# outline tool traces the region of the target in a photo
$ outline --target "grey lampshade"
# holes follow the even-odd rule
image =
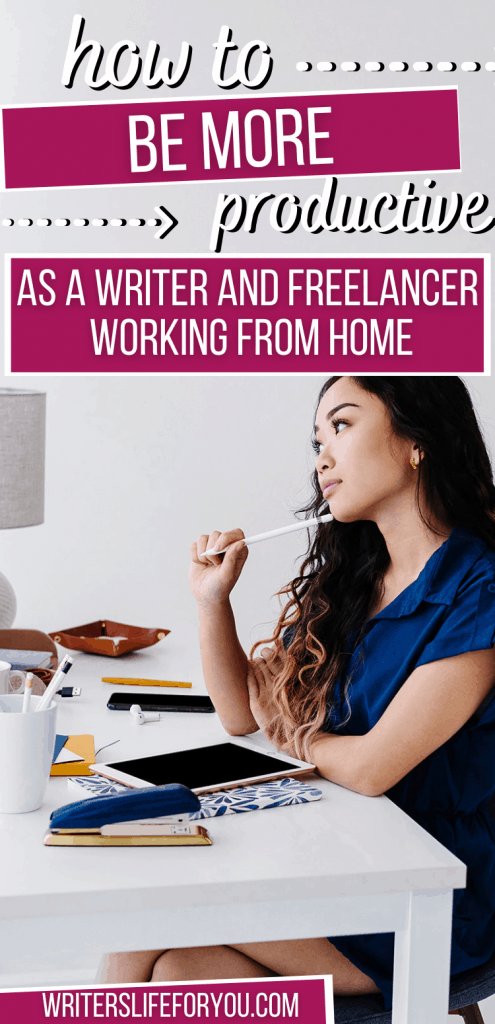
[[[44,519],[44,482],[46,393],[22,389],[0,388],[0,529],[18,528],[40,524]]]

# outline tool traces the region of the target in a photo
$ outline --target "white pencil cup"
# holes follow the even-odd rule
[[[53,700],[48,708],[38,713],[35,709],[41,697],[31,696],[29,712],[22,713],[23,696],[19,694],[0,694],[0,813],[21,813],[36,810],[42,803],[51,767],[55,744],[57,706]]]

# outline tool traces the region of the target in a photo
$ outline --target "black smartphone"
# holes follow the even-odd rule
[[[110,697],[106,707],[112,710],[120,710],[129,711],[132,705],[138,704],[143,712],[195,712],[210,713],[215,711],[214,705],[208,696],[187,694],[188,695],[155,694],[132,692],[115,692]]]

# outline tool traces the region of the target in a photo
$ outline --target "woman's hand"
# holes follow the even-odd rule
[[[248,549],[244,543],[244,534],[241,529],[224,532],[215,531],[209,535],[201,535],[196,542],[191,545],[191,562],[189,578],[191,589],[197,601],[204,606],[221,604],[226,602],[239,577],[248,555]],[[219,551],[228,546],[228,550],[223,556],[213,555],[205,556],[204,552],[215,546]]]
[[[248,663],[247,681],[251,713],[259,726],[270,739],[270,726],[278,712],[278,708],[273,699],[273,692],[276,679],[284,669],[286,655],[282,640],[277,640],[273,647],[262,648],[260,655]]]

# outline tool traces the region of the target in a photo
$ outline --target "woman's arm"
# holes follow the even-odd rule
[[[258,726],[250,710],[247,682],[248,660],[239,642],[229,596],[239,577],[249,551],[242,541],[243,531],[237,530],[228,533],[215,532],[209,536],[203,535],[191,547],[190,585],[198,603],[201,656],[206,686],[224,727],[232,735],[244,735],[258,730]],[[204,551],[216,545],[219,551],[230,544],[228,552],[221,558],[217,556],[202,557]]]
[[[495,649],[465,653],[415,668],[374,727],[363,736],[342,736],[320,732],[311,743],[310,758],[322,776],[344,787],[369,796],[380,796],[398,782],[426,757],[441,746],[466,723],[495,685]],[[280,670],[278,650],[265,648],[253,665],[255,671],[248,677],[252,710],[261,728],[267,728],[272,713],[270,698],[274,675]],[[288,743],[284,748],[289,755],[295,752]]]
[[[380,796],[398,782],[418,764],[455,734],[471,717],[495,684],[495,649],[469,652],[418,667],[411,674],[374,727],[364,736],[339,736],[320,733],[313,742],[311,750],[312,759],[322,776],[345,787],[369,796]]]

